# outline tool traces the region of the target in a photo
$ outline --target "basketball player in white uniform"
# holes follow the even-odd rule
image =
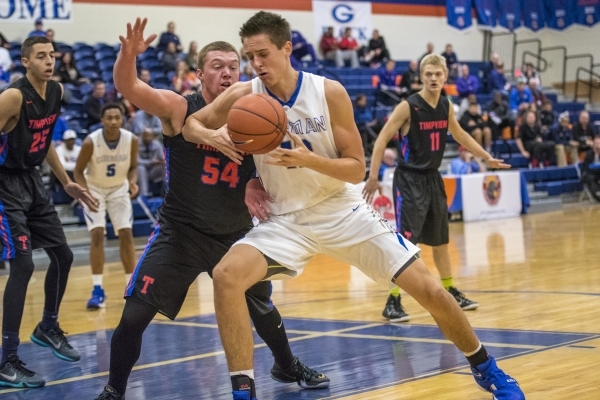
[[[267,93],[281,102],[287,114],[291,139],[267,155],[255,156],[255,163],[265,188],[274,201],[270,206],[271,216],[265,221],[266,213],[256,213],[263,221],[232,247],[215,268],[213,273],[216,316],[231,375],[234,399],[255,400],[253,361],[253,339],[243,292],[253,284],[263,279],[297,276],[314,254],[323,253],[355,266],[376,281],[386,285],[396,284],[406,291],[431,313],[442,331],[465,355],[471,365],[476,382],[499,399],[525,399],[515,380],[499,369],[480,342],[456,301],[430,273],[419,256],[419,249],[394,231],[362,198],[360,193],[348,184],[361,182],[365,175],[364,153],[354,120],[351,101],[343,86],[337,82],[294,70],[289,59],[292,50],[289,24],[277,14],[260,11],[249,19],[240,30],[245,52],[259,77],[250,82],[236,83],[209,105],[188,118],[183,130],[186,140],[214,146],[235,161],[241,159],[224,126],[229,109],[238,98],[250,93]]]
[[[123,111],[118,104],[105,104],[101,110],[101,120],[103,127],[91,133],[85,138],[74,172],[76,182],[88,189],[90,194],[99,201],[98,211],[94,212],[84,205],[84,214],[86,223],[91,235],[90,262],[92,270],[93,288],[92,295],[87,304],[88,309],[93,310],[104,307],[106,298],[102,285],[104,258],[104,238],[106,231],[106,214],[108,213],[115,232],[119,237],[121,259],[126,275],[126,283],[128,282],[135,265],[135,252],[132,231],[133,215],[131,201],[138,193],[137,176],[138,141],[132,132],[121,128],[123,121]]]

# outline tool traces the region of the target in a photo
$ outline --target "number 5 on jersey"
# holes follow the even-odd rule
[[[107,177],[111,177],[115,175],[116,171],[115,169],[116,165],[117,164],[110,164],[108,165],[107,166],[107,170],[106,175]]]

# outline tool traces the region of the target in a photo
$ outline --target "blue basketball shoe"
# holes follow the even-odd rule
[[[105,308],[105,303],[106,297],[104,291],[101,286],[94,286],[92,293],[92,295],[87,304],[87,310],[96,310],[100,308]]]
[[[485,363],[481,364],[475,368],[471,368],[474,378],[476,382],[482,390],[492,393],[493,400],[525,400],[525,396],[518,383],[516,380],[505,373],[497,366],[495,359],[491,355]]]
[[[258,400],[255,398],[251,398],[250,392],[246,391],[233,391],[233,400]]]

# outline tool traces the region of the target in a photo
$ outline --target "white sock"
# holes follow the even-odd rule
[[[126,272],[125,277],[125,281],[126,285],[128,285],[130,281],[132,275],[131,273],[127,274]]]
[[[103,275],[101,274],[92,274],[93,285],[96,286],[102,287],[103,281]]]
[[[252,369],[250,370],[246,370],[240,371],[230,372],[230,376],[245,375],[249,377],[250,379],[254,380],[254,370]]]
[[[477,353],[482,347],[482,345],[480,341],[479,344],[477,348],[474,351],[466,353],[462,353],[466,356],[464,357],[469,357]]]

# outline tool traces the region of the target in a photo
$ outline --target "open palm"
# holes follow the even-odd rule
[[[121,48],[121,52],[125,55],[134,57],[144,52],[155,39],[158,35],[154,34],[150,35],[147,39],[144,39],[144,30],[147,22],[147,18],[141,19],[137,18],[132,28],[131,23],[127,23],[127,37],[119,36],[119,38],[122,44]]]

